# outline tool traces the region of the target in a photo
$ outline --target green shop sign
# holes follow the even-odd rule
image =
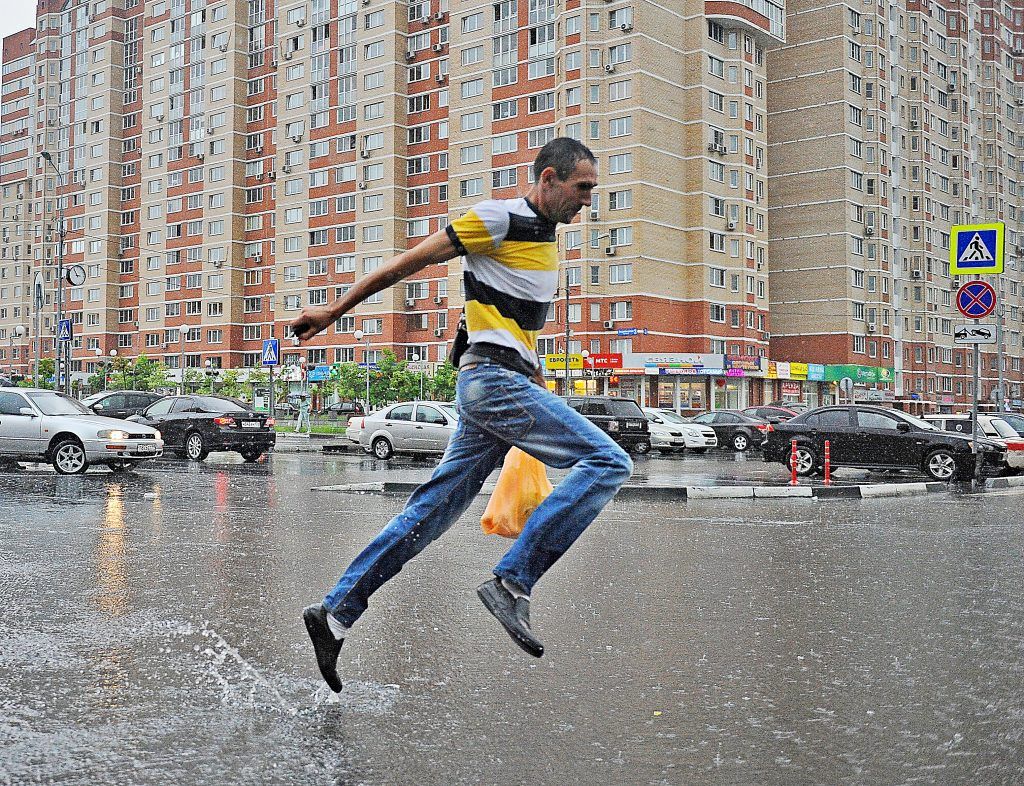
[[[851,378],[855,383],[866,384],[884,384],[891,383],[894,378],[893,369],[889,367],[874,367],[848,364],[844,365],[825,365],[825,381],[837,382],[846,377]]]

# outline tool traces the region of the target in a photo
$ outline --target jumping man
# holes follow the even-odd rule
[[[530,629],[529,602],[534,583],[564,554],[633,472],[630,457],[605,434],[545,388],[535,345],[559,282],[555,230],[558,223],[569,223],[591,199],[596,183],[596,159],[587,147],[570,138],[557,138],[544,145],[533,164],[534,183],[524,198],[482,201],[460,218],[364,277],[332,305],[306,308],[292,323],[293,332],[307,341],[368,297],[428,267],[464,255],[465,313],[469,344],[459,361],[456,398],[459,423],[433,476],[413,493],[405,507],[356,558],[321,603],[310,605],[302,612],[322,676],[335,693],[343,688],[335,666],[345,635],[367,607],[370,595],[399,572],[404,564],[449,529],[464,512],[511,446],[516,446],[549,466],[573,469],[529,518],[522,533],[477,591],[484,605],[524,651],[541,658],[544,646]]]

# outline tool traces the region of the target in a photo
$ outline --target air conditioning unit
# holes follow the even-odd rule
[[[306,25],[306,21],[305,17],[301,17],[303,18],[299,18],[296,22],[296,26],[299,27],[303,27]]]
[[[436,77],[436,82],[440,84],[444,83],[446,79],[446,75],[444,74],[437,74]]]
[[[870,236],[874,234],[874,227],[871,225],[867,225],[864,231],[865,235]]]
[[[290,174],[291,172],[291,166],[287,164],[281,166],[281,172],[285,174]]]
[[[590,220],[599,220],[599,210],[595,208],[592,208],[589,213]]]
[[[876,332],[876,323],[872,322],[868,322],[866,326],[866,329],[868,333],[872,333]]]
[[[253,147],[253,152],[257,154],[258,155],[263,153],[264,148],[262,146],[258,146],[254,148]]]
[[[727,230],[734,230],[736,227],[736,222],[732,221],[728,221],[726,225]]]
[[[258,254],[253,257],[252,258],[252,262],[255,264],[261,264],[262,262],[262,256]]]
[[[269,179],[272,180],[276,180],[276,172],[272,171],[268,174]]]
[[[440,11],[434,14],[434,20],[437,21],[443,21],[445,17],[445,16],[444,12]]]
[[[371,154],[369,150],[363,149],[361,150],[360,151],[360,158],[366,159],[370,158]]]
[[[201,152],[196,154],[196,156],[195,156],[197,160],[202,161],[205,159],[205,154]]]
[[[405,303],[406,307],[414,307],[416,304],[416,300],[413,298],[406,298]]]
[[[293,135],[291,138],[294,143],[300,143],[302,139],[302,135],[300,134],[296,134],[298,135]]]
[[[364,190],[368,187],[365,181],[359,181],[357,184],[357,188],[360,190]]]
[[[155,114],[154,119],[159,122],[163,121],[165,116],[163,113],[160,113],[156,115]]]
[[[223,44],[218,47],[218,48],[221,53],[226,53],[228,50],[228,44]]]
[[[911,120],[909,123],[909,128],[912,130],[917,130],[919,127],[919,123],[915,120]]]
[[[52,127],[56,126],[56,121],[51,119],[52,120],[47,120],[47,126]]]
[[[620,29],[624,34],[633,30],[633,25],[630,23],[625,23],[620,25]]]
[[[285,51],[283,56],[285,60],[291,60],[293,56],[293,55],[292,51]]]
[[[440,328],[436,328],[434,331],[434,336],[437,337],[442,337],[444,334],[444,329]]]
[[[771,333],[765,330],[762,334],[762,340],[766,341],[770,341],[771,337]]]
[[[912,279],[922,279],[922,270],[912,269],[910,273]]]
[[[615,71],[615,65],[610,63],[604,66],[604,70],[608,73],[614,73]]]
[[[1024,106],[1024,99],[1017,99],[1016,101],[1016,105],[1019,106]]]
[[[362,5],[366,6],[370,4],[370,0],[362,0]]]
[[[415,57],[415,53],[411,51],[407,51],[405,55],[405,58],[407,62],[411,62]]]
[[[432,48],[435,53],[441,53],[443,50],[443,45],[439,43],[438,44],[434,44]]]
[[[605,320],[603,324],[604,329],[613,329],[614,327],[614,322],[610,320]]]
[[[261,171],[260,173],[257,173],[255,177],[257,181],[262,181],[264,177],[264,175]]]
[[[950,83],[947,86],[947,92],[955,92],[956,88],[956,84]]]
[[[604,250],[605,256],[615,256],[616,250],[614,246],[607,246]]]
[[[223,262],[219,260],[213,260],[211,263],[214,268],[221,268],[223,264]]]
[[[443,297],[439,295],[433,298],[433,303],[439,305],[443,303]]]

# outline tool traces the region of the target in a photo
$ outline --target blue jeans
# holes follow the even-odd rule
[[[461,419],[433,476],[413,493],[405,507],[357,557],[324,600],[324,607],[345,625],[352,625],[366,609],[370,595],[400,571],[404,564],[450,528],[478,494],[484,482],[513,444],[548,466],[573,469],[531,516],[523,531],[493,571],[495,575],[515,582],[529,592],[540,577],[563,555],[633,472],[630,457],[601,430],[565,404],[564,400],[537,385],[521,374],[486,362],[458,374],[456,405]]]

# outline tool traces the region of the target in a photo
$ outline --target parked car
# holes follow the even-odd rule
[[[275,406],[275,415],[286,418],[290,417],[295,418],[298,413],[298,406],[289,401],[280,401]]]
[[[796,410],[786,407],[771,405],[763,405],[759,406],[749,407],[741,411],[744,414],[773,424],[786,421],[800,413]]]
[[[1012,427],[1007,420],[998,415],[986,414],[979,414],[978,422],[981,435],[1002,445],[1006,450],[1006,470],[1014,475],[1024,468],[1024,436]],[[973,418],[971,414],[930,414],[923,416],[925,420],[943,430],[966,435],[973,437]]]
[[[796,466],[798,476],[809,476],[821,471],[824,460],[824,442],[829,439],[831,468],[848,467],[875,469],[910,469],[924,472],[934,480],[945,481],[969,477],[973,471],[972,441],[970,436],[941,430],[931,423],[897,410],[867,405],[823,406],[774,427],[764,448],[764,460],[790,466],[791,440],[797,439]],[[986,471],[1001,471],[1005,460],[1005,450],[1001,445],[984,438],[978,441],[983,454],[983,466]]]
[[[353,401],[340,401],[323,408],[316,412],[317,416],[340,418],[348,418],[352,416],[365,414],[362,403]]]
[[[196,461],[203,461],[210,452],[231,451],[240,453],[247,462],[255,461],[266,452],[273,449],[276,442],[276,434],[273,429],[274,419],[263,413],[257,413],[241,402],[224,396],[195,394],[167,396],[153,404],[141,415],[132,416],[128,420],[142,423],[160,429],[167,449],[172,450],[180,457]]]
[[[443,453],[458,424],[458,416],[454,404],[446,402],[422,401],[397,403],[364,417],[358,443],[377,459],[386,460],[396,453],[411,454]]]
[[[1000,413],[999,417],[1006,421],[1018,434],[1024,436],[1024,415],[1016,413]]]
[[[160,432],[150,427],[98,416],[74,398],[55,391],[28,388],[0,390],[0,459],[7,461],[47,461],[61,474],[77,474],[85,472],[90,464],[105,464],[116,470],[126,469],[143,460],[161,456],[164,445]]]
[[[651,447],[651,437],[647,419],[640,407],[633,400],[607,396],[591,396],[587,397],[569,397],[567,404],[604,431],[618,444],[623,448],[641,454],[647,453]]]
[[[0,374],[0,388],[5,387],[14,387],[15,383],[8,377]]]
[[[141,391],[125,390],[121,391],[108,391],[94,394],[83,399],[82,403],[98,415],[121,419],[125,419],[132,415],[140,414],[159,399],[163,398],[163,394]]]
[[[360,440],[364,427],[366,416],[361,415],[349,417],[344,437],[355,444],[360,444]]]
[[[776,407],[790,410],[800,414],[812,408],[806,403],[797,401],[775,400],[764,406]]]
[[[699,453],[705,452],[708,448],[717,446],[717,437],[711,427],[690,422],[670,410],[643,408],[643,413],[647,419],[652,448],[664,453],[688,450]]]
[[[753,417],[742,412],[733,410],[718,410],[704,413],[693,418],[692,422],[710,426],[716,433],[719,445],[728,446],[738,452],[744,452],[752,446],[759,446],[763,443],[770,426],[766,420]]]

